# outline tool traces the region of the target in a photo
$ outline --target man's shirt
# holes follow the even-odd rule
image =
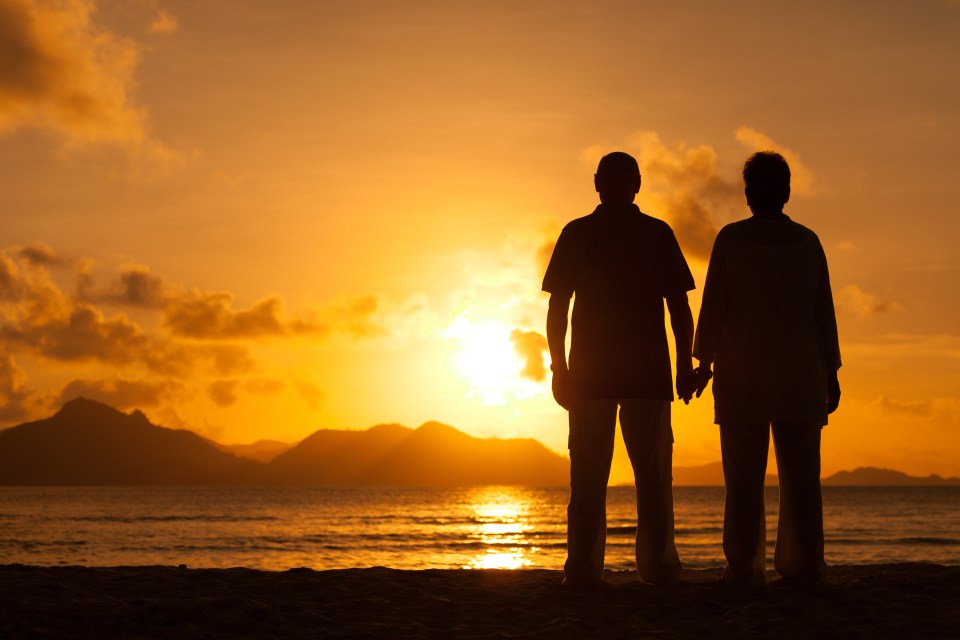
[[[672,400],[674,396],[664,317],[664,298],[694,289],[694,281],[672,229],[664,222],[644,214],[632,205],[601,205],[591,214],[568,223],[561,232],[543,280],[542,290],[555,295],[574,295],[569,368],[577,395],[582,397],[615,399],[646,398]]]

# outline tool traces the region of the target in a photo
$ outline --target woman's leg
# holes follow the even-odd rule
[[[726,490],[723,539],[723,547],[727,562],[723,579],[761,584],[765,582],[765,552],[766,538],[764,492],[764,482],[769,441],[769,425],[765,423],[720,424],[722,459]]]
[[[779,574],[785,577],[819,579],[825,566],[822,503],[820,480],[820,449],[821,427],[814,423],[792,422],[773,422],[773,437],[779,473],[780,495],[780,507],[774,565]]]

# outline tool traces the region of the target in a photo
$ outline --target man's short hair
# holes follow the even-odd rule
[[[756,153],[747,160],[743,169],[743,177],[746,188],[756,201],[764,204],[783,205],[789,199],[791,174],[788,164],[782,155],[773,151],[762,151]]]
[[[596,173],[599,177],[618,179],[636,179],[640,174],[639,167],[636,159],[626,153],[617,151],[607,154],[600,159]]]

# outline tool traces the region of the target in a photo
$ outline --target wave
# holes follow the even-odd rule
[[[722,533],[722,527],[715,526],[703,527],[679,528],[675,528],[675,535],[679,537],[688,535],[709,534],[718,534]],[[607,528],[607,535],[636,535],[636,526],[613,526]]]
[[[68,548],[84,546],[90,543],[85,540],[0,540],[0,548],[7,547],[19,548],[25,550],[30,550],[48,548]]]
[[[949,546],[960,545],[960,539],[936,537],[908,537],[896,539],[896,542],[900,544],[935,545]]]
[[[280,519],[275,516],[247,516],[202,514],[196,515],[179,515],[173,514],[158,516],[135,516],[101,515],[65,517],[64,520],[80,522],[115,523],[162,522],[214,522],[218,523],[229,522],[243,522],[276,521]]]
[[[836,545],[891,546],[898,545],[911,546],[920,546],[924,545],[937,546],[955,546],[960,545],[960,539],[944,537],[938,537],[919,536],[915,537],[885,538],[833,538],[827,537],[825,542],[827,546]]]

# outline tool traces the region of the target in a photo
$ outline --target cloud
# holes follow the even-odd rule
[[[748,149],[751,154],[761,151],[775,151],[781,154],[787,161],[790,167],[791,175],[791,195],[806,197],[815,195],[814,178],[812,173],[801,160],[798,154],[792,150],[776,143],[768,136],[748,126],[741,126],[736,132],[736,139]]]
[[[215,292],[192,290],[184,294],[170,295],[168,291],[163,323],[174,335],[199,340],[211,340],[260,339],[309,335],[314,337],[327,338],[336,333],[359,339],[368,339],[406,335],[428,320],[430,313],[422,296],[413,296],[400,304],[369,294],[359,296],[335,303],[324,309],[311,311],[302,316],[289,316],[285,313],[283,300],[277,296],[267,297],[245,309],[234,308],[234,296],[227,292]]]
[[[134,408],[154,407],[183,396],[185,389],[184,384],[171,380],[152,381],[127,379],[116,377],[99,380],[73,380],[62,389],[55,403],[57,407],[70,400],[81,396],[102,402],[122,410]]]
[[[544,274],[548,266],[556,244],[556,238],[559,234],[557,233],[553,233],[550,238],[536,249],[535,260],[540,274]]]
[[[931,362],[938,362],[945,367],[956,367],[955,361],[960,361],[960,335],[942,334],[913,334],[894,333],[865,337],[855,341],[845,341],[842,346],[845,357],[849,355],[861,359],[879,359],[888,362],[898,359],[916,361],[907,366],[913,367],[919,366],[916,362],[926,361],[928,367]]]
[[[352,299],[335,311],[335,316],[340,320],[336,324],[345,332],[356,337],[374,337],[386,335],[387,331],[383,326],[375,321],[375,315],[380,305],[378,299],[370,294]]]
[[[78,281],[76,292],[78,299],[87,302],[97,302],[142,309],[163,309],[175,295],[175,289],[160,277],[152,273],[148,266],[136,265],[129,265],[119,269],[116,280],[103,291],[96,291],[95,283],[90,271],[89,263],[83,262],[78,265],[76,270]]]
[[[886,413],[893,413],[905,416],[940,422],[960,422],[960,400],[954,397],[937,397],[926,400],[904,400],[887,396],[882,394],[872,403]]]
[[[284,318],[282,299],[274,296],[261,300],[248,309],[233,309],[233,295],[226,292],[203,292],[194,290],[171,301],[165,312],[164,323],[174,334],[191,338],[213,340],[244,338],[259,338],[310,333],[325,334],[329,332],[328,327],[309,321]]]
[[[21,127],[33,127],[55,131],[73,143],[106,142],[144,149],[151,146],[157,151],[163,147],[150,138],[147,132],[147,112],[132,102],[133,72],[139,62],[140,52],[136,44],[94,24],[91,19],[95,4],[90,0],[64,0],[60,2],[46,2],[39,0],[0,0],[0,50],[4,51],[0,68],[0,131],[11,131]]]
[[[233,406],[239,399],[240,390],[257,395],[270,395],[282,391],[286,386],[282,381],[267,379],[254,379],[243,381],[235,379],[225,379],[216,381],[207,386],[208,395],[214,403],[221,407]]]
[[[66,261],[62,258],[49,246],[43,243],[37,243],[21,248],[17,253],[18,257],[22,258],[31,265],[56,267],[65,265]]]
[[[207,390],[208,395],[214,403],[221,407],[226,407],[235,404],[238,398],[237,391],[239,384],[239,380],[219,380],[208,385]]]
[[[897,413],[920,417],[929,417],[933,411],[933,403],[921,401],[905,401],[885,396],[880,396],[877,401],[879,405],[884,411]]]
[[[119,363],[128,363],[136,359],[136,354],[145,351],[148,341],[140,327],[122,315],[107,318],[96,308],[86,305],[78,305],[65,316],[42,318],[16,324],[4,324],[0,329],[0,338],[6,345],[29,349],[47,358],[68,362],[91,360]]]
[[[220,375],[232,375],[250,372],[256,368],[256,363],[246,346],[233,344],[223,344],[221,345],[205,345],[189,350],[201,357],[210,359],[214,371]]]
[[[268,377],[254,357],[255,341],[310,336],[315,343],[341,334],[346,339],[376,340],[378,349],[428,335],[436,329],[436,319],[428,298],[419,294],[400,301],[369,294],[335,301],[323,309],[288,315],[279,296],[269,296],[247,307],[236,307],[232,293],[182,289],[142,265],[122,265],[115,274],[101,280],[89,258],[65,260],[51,247],[39,245],[0,250],[0,354],[24,355],[39,366],[59,364],[94,372],[109,368],[111,375],[97,378],[97,373],[87,374],[54,391],[44,403],[24,387],[25,373],[8,360],[6,370],[6,409],[0,409],[0,416],[25,417],[32,406],[46,411],[52,401],[82,394],[121,407],[155,407],[194,386],[220,406],[229,406],[250,395],[271,395],[290,389],[316,410],[326,403],[323,391],[308,379],[281,381]],[[59,283],[76,277],[75,289],[68,295]],[[62,265],[73,265],[73,272],[53,269]]]
[[[510,338],[516,352],[521,358],[524,363],[520,375],[536,382],[544,381],[546,377],[546,368],[544,364],[544,354],[548,349],[548,344],[546,338],[535,331],[526,331],[519,329],[515,329],[510,333]]]
[[[33,416],[40,403],[39,399],[26,387],[27,373],[18,366],[13,357],[8,354],[1,354],[0,359],[0,423],[12,423],[21,422]]]
[[[22,295],[22,283],[18,266],[9,256],[4,253],[0,253],[0,301],[7,301],[18,300]]]
[[[72,299],[64,294],[42,264],[38,265],[29,257],[21,257],[19,263],[4,252],[0,252],[0,346],[9,352],[25,352],[58,362],[98,362],[114,366],[142,366],[161,375],[183,377],[190,375],[198,363],[205,361],[211,369],[223,376],[251,370],[254,363],[246,347],[234,344],[200,345],[177,340],[175,336],[146,331],[123,313],[108,316],[93,303]],[[130,304],[137,302],[145,306],[156,293],[144,271],[138,268],[126,272],[120,280],[126,288],[115,290],[112,295],[122,297]],[[88,277],[86,289],[89,293],[91,281]]]
[[[156,0],[151,0],[148,4],[153,13],[152,19],[148,26],[148,32],[156,34],[169,35],[175,33],[179,30],[179,21],[176,16],[161,8]]]
[[[861,318],[870,318],[878,314],[901,310],[902,306],[898,302],[891,300],[882,300],[876,295],[864,291],[856,285],[849,285],[838,291],[837,309],[844,310],[849,309]]]
[[[716,234],[724,223],[739,217],[746,206],[741,173],[721,171],[716,150],[705,143],[694,147],[680,140],[667,146],[654,131],[640,131],[630,136],[626,143],[627,149],[636,154],[642,177],[642,185],[637,201],[639,206],[649,214],[664,218],[669,222],[686,254],[702,260],[708,259]],[[780,152],[791,165],[793,194],[813,195],[813,175],[795,152],[774,142],[770,137],[744,125],[735,132],[735,138],[750,151],[773,150]],[[601,146],[591,146],[580,153],[581,160],[594,166],[605,151]],[[739,168],[745,157],[736,159]]]
[[[638,150],[638,160],[643,181],[638,201],[642,208],[654,215],[666,217],[685,252],[703,260],[708,258],[721,221],[731,218],[731,213],[744,206],[741,180],[722,176],[718,170],[716,150],[706,145],[688,147],[684,142],[678,142],[669,147],[663,144],[657,134],[652,132],[641,132],[631,137],[629,146]]]
[[[321,389],[316,385],[309,381],[301,379],[295,379],[293,382],[294,389],[307,404],[314,410],[318,410],[322,407],[326,400],[325,395]]]

